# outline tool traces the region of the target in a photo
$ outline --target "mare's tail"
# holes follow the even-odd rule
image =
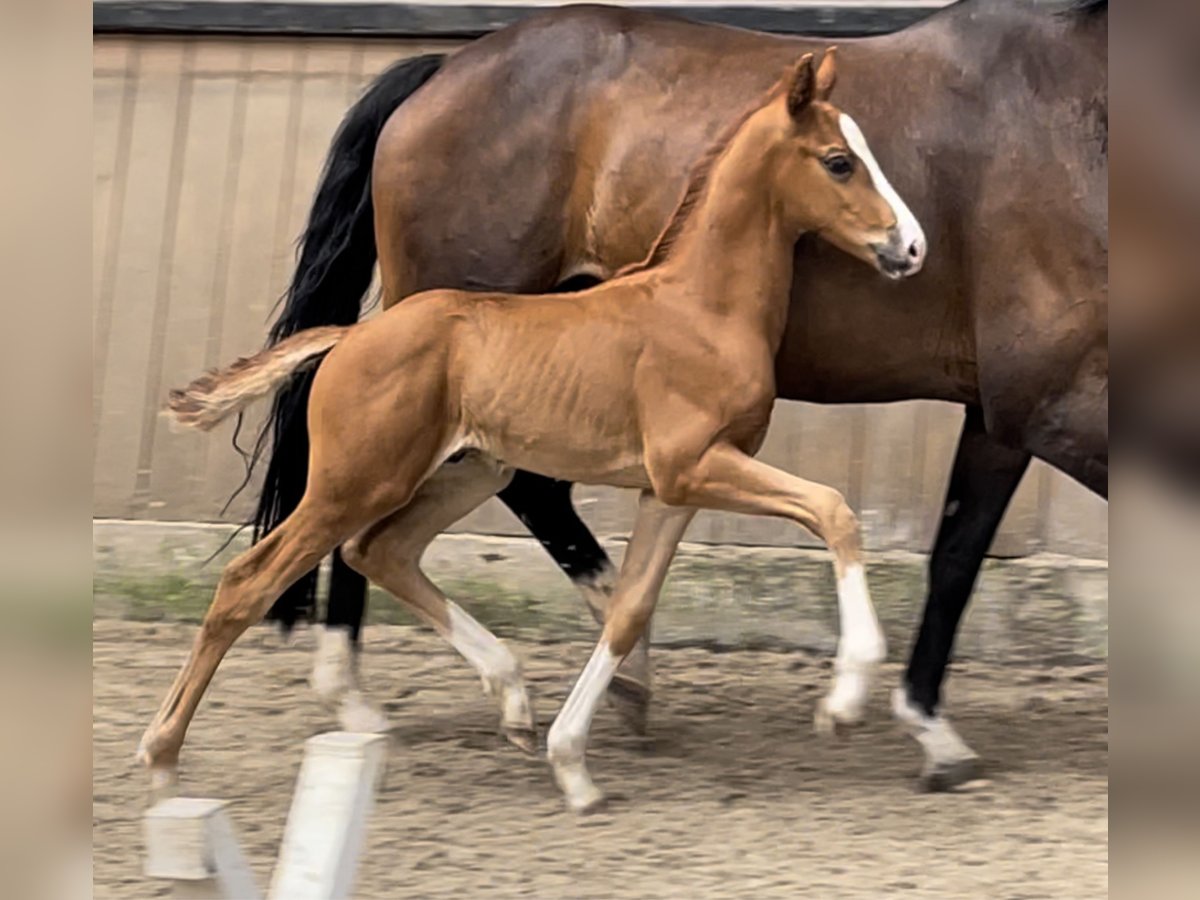
[[[302,330],[327,325],[350,325],[358,320],[362,299],[370,288],[377,255],[370,176],[379,135],[392,113],[438,71],[446,56],[428,55],[403,60],[381,74],[347,113],[332,143],[302,239],[297,266],[280,314],[269,333],[272,345]],[[306,488],[309,451],[306,412],[312,372],[300,373],[277,393],[269,419],[254,452],[255,461],[265,453],[268,436],[272,445],[254,518],[254,536],[257,541],[280,524],[297,506]],[[331,623],[346,624],[356,636],[365,601],[366,581],[335,557],[330,607]],[[289,631],[298,620],[314,617],[317,575],[315,570],[302,577],[277,600],[267,615]]]
[[[338,342],[352,326],[324,326],[300,332],[250,357],[241,358],[224,369],[211,371],[197,378],[185,388],[170,391],[167,412],[176,423],[185,427],[208,431],[230,416],[241,411],[255,400],[273,393],[296,373],[311,366]]]

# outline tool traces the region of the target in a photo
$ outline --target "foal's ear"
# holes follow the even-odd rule
[[[798,119],[807,109],[813,100],[815,93],[815,78],[812,53],[807,53],[797,62],[789,76],[787,99],[787,107],[790,114],[794,119]]]
[[[837,80],[836,61],[837,46],[831,46],[826,50],[816,73],[815,92],[816,99],[822,101],[828,101]]]

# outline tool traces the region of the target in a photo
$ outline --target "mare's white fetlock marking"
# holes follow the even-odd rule
[[[816,714],[816,727],[819,733],[830,734],[838,724],[850,724],[859,721],[868,696],[873,672],[886,656],[886,643],[871,600],[862,564],[850,564],[837,580],[840,633],[833,685],[828,695],[819,702]]]
[[[324,701],[337,702],[349,691],[357,687],[353,669],[353,650],[349,630],[344,628],[329,628],[317,625],[313,628],[317,643],[310,683],[314,690]]]
[[[556,780],[564,794],[569,807],[576,812],[585,812],[593,808],[603,800],[603,794],[594,785],[587,770],[585,757],[588,732],[597,707],[621,659],[611,652],[605,640],[601,639],[551,728],[547,742],[547,756],[553,768]]]
[[[390,729],[390,723],[383,712],[365,700],[359,690],[355,689],[347,692],[342,698],[338,712],[339,723],[343,731],[363,733],[384,733]]]
[[[386,732],[390,726],[383,712],[367,701],[358,686],[353,644],[348,628],[315,626],[317,646],[310,682],[314,690],[323,701],[336,705],[339,724],[344,731],[378,733]]]
[[[942,715],[928,716],[919,708],[912,704],[905,688],[896,688],[892,695],[892,711],[894,716],[921,745],[926,757],[922,778],[923,785],[929,790],[942,790],[979,780],[979,757],[965,742]]]

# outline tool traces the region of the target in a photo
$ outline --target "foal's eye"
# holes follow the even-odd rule
[[[822,163],[829,173],[835,178],[839,180],[846,180],[853,174],[854,168],[854,163],[853,158],[845,154],[832,154],[822,159]]]

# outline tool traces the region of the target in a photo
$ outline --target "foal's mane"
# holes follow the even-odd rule
[[[714,141],[691,167],[684,189],[674,211],[643,260],[625,265],[612,276],[617,277],[647,270],[664,262],[670,255],[680,235],[707,188],[715,163],[748,119],[779,94],[785,81],[781,78],[726,126]]]

